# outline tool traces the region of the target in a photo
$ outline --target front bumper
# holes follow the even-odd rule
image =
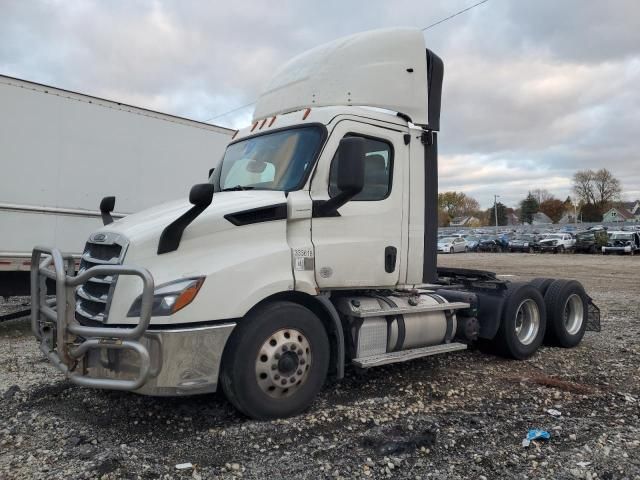
[[[40,349],[55,366],[73,383],[89,387],[129,391],[151,395],[184,395],[216,391],[221,357],[227,340],[236,324],[232,322],[208,326],[159,330],[149,328],[154,287],[153,277],[146,269],[113,265],[93,267],[76,276],[72,257],[54,249],[36,247],[32,253],[31,276],[31,319],[32,331],[40,343]],[[125,328],[83,326],[75,318],[75,288],[96,275],[135,275],[142,279],[143,287],[140,321],[137,325]],[[56,285],[56,300],[51,302],[46,299],[46,279],[54,280]],[[49,256],[42,260],[43,255]]]

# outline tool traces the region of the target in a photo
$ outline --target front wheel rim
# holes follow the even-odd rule
[[[524,299],[518,306],[516,311],[515,326],[515,334],[521,344],[528,345],[534,341],[538,334],[540,327],[540,312],[537,303],[532,299]]]
[[[312,356],[311,345],[303,333],[296,329],[291,328],[278,330],[266,339],[259,350],[255,364],[255,373],[258,386],[265,394],[273,398],[282,398],[291,396],[307,381],[311,370]]]
[[[566,300],[563,311],[563,318],[565,329],[570,335],[574,335],[578,333],[582,326],[584,314],[584,309],[582,299],[578,294],[572,294]]]

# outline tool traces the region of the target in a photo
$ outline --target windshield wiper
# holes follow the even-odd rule
[[[225,192],[228,191],[238,191],[251,190],[255,188],[256,187],[250,186],[246,186],[236,185],[236,186],[223,189],[221,191]]]

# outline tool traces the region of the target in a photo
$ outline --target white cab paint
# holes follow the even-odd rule
[[[404,144],[403,135],[409,131],[407,127],[382,127],[359,121],[344,119],[336,122],[313,176],[311,194],[313,200],[329,200],[328,186],[331,162],[340,140],[348,134],[363,135],[388,142],[393,147],[392,178],[392,187],[388,198],[372,201],[350,201],[339,209],[340,216],[312,218],[312,239],[315,250],[316,280],[320,288],[339,288],[376,286],[393,286],[398,283],[401,261],[402,241],[406,234],[402,226],[406,223],[403,191],[406,178],[405,171],[408,167],[408,147]],[[385,247],[395,247],[397,251],[396,267],[390,274],[385,271]]]
[[[123,234],[129,241],[124,264],[146,267],[153,276],[156,286],[181,278],[206,276],[206,280],[193,303],[170,317],[153,317],[153,324],[180,324],[241,317],[262,299],[279,292],[293,290],[294,282],[291,265],[291,250],[287,242],[287,225],[285,221],[273,221],[235,227],[224,215],[244,210],[286,202],[284,193],[275,191],[237,191],[215,193],[213,203],[185,230],[178,251],[157,255],[158,240],[163,229],[191,206],[185,201],[177,201],[135,214],[104,227],[99,231]],[[137,323],[137,318],[127,318],[127,312],[143,287],[137,278],[122,275],[118,280],[109,316],[109,323]]]
[[[382,108],[406,114],[417,124],[428,124],[426,53],[422,30],[414,28],[392,28],[360,33],[339,39],[312,49],[292,59],[275,73],[257,102],[253,117],[254,121],[275,115],[308,107],[361,105]]]

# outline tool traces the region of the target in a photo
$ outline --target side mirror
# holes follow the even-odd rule
[[[202,184],[197,184],[192,187],[190,191],[189,198],[190,203],[196,206],[207,206],[211,204],[214,192],[214,188],[213,184],[209,183],[204,183]]]
[[[115,196],[107,196],[102,199],[100,203],[100,209],[103,225],[107,225],[113,223],[113,219],[111,215],[115,207],[115,200],[116,200]]]
[[[215,170],[215,166],[214,168],[210,168],[208,172],[208,177],[206,178],[211,178],[212,175]]]
[[[337,152],[335,169],[337,168],[336,174],[337,184],[339,192],[336,196],[326,201],[320,202],[314,206],[314,216],[333,216],[338,215],[337,210],[362,191],[364,186],[365,152],[365,142],[364,138],[358,137],[346,137],[341,140]]]

